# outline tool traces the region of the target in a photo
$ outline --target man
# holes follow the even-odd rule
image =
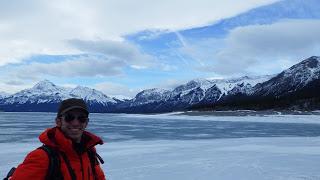
[[[95,151],[94,145],[103,144],[102,140],[95,135],[85,130],[89,121],[88,117],[89,113],[88,109],[84,101],[81,99],[70,98],[72,99],[67,99],[61,102],[55,121],[57,126],[46,130],[39,136],[40,141],[45,145],[56,151],[59,157],[60,161],[60,173],[64,180],[81,180],[104,180],[105,178],[104,174],[95,156],[93,163],[90,157],[90,153]],[[40,148],[38,148],[28,154],[23,163],[19,165],[12,176],[11,180],[39,180],[48,179],[47,175],[50,163],[49,156],[47,152]]]

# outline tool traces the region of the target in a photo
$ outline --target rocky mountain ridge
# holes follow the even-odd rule
[[[232,93],[228,96],[224,97],[220,102],[214,105],[216,109],[252,109],[256,110],[269,109],[279,109],[302,110],[320,109],[320,88],[320,57],[316,56],[313,56],[293,66],[288,69],[283,71],[269,80],[262,83],[259,83],[251,89],[251,93],[247,94],[242,92],[238,92]],[[205,105],[204,107],[209,105]]]

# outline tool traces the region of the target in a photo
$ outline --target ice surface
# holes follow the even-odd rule
[[[286,179],[290,180],[307,179],[313,180],[320,179],[320,137],[304,138],[293,138],[246,138],[203,140],[177,141],[164,140],[156,141],[134,141],[112,142],[98,147],[99,154],[104,158],[105,162],[102,166],[109,180],[161,180],[165,179],[172,180],[210,180],[214,179],[223,180],[281,180]],[[0,160],[1,158],[0,172],[2,176],[13,166],[15,166],[22,161],[26,153],[41,145],[37,143],[21,143],[17,144],[3,143],[1,144]]]
[[[89,129],[103,137],[106,143],[97,147],[99,154],[104,158],[105,162],[102,166],[109,180],[213,180],[320,180],[320,138],[319,115],[272,115],[242,116],[183,115],[176,113],[157,115],[96,114],[91,114]],[[0,178],[4,177],[12,166],[16,166],[22,162],[27,153],[41,145],[37,139],[38,134],[47,127],[51,126],[55,116],[55,113],[0,113]]]
[[[174,113],[158,114],[151,115],[135,114],[121,114],[122,116],[127,117],[131,117],[155,119],[164,119],[187,120],[191,120],[214,121],[222,121],[245,122],[263,122],[286,123],[302,123],[319,124],[320,122],[320,115],[315,115],[317,114],[311,115],[293,115],[283,114],[279,111],[277,115],[273,114],[270,115],[266,114],[258,114],[254,112],[250,113],[256,115],[218,115],[208,114],[204,113],[204,115],[198,115],[202,113],[190,112],[188,116],[187,114],[189,113],[183,112],[172,112]],[[229,113],[226,110],[225,114]],[[236,114],[233,112],[229,112],[234,114]],[[315,111],[314,111],[316,113],[320,113]],[[224,112],[220,112],[221,114]],[[277,112],[272,112],[275,113]]]

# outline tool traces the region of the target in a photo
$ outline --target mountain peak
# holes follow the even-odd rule
[[[57,89],[57,86],[50,81],[48,80],[43,80],[39,82],[35,85],[34,85],[32,89],[37,89],[41,90],[48,89]]]
[[[312,56],[304,60],[299,63],[294,65],[288,69],[284,71],[284,72],[288,74],[289,73],[297,72],[304,73],[306,68],[313,71],[313,69],[320,69],[320,57],[318,56]]]
[[[168,90],[163,89],[159,88],[154,88],[150,89],[147,89],[140,92],[136,95],[134,99],[132,99],[133,104],[138,105],[151,103],[155,102],[164,101],[169,97],[170,91]]]
[[[95,89],[91,89],[91,88],[78,85],[79,86],[77,86],[72,90],[79,90],[88,91],[92,91]]]
[[[153,88],[151,89],[146,89],[140,92],[136,95],[136,97],[145,96],[151,96],[164,94],[170,92],[169,90],[158,88]]]
[[[194,85],[198,85],[207,84],[209,83],[210,85],[211,81],[210,80],[202,78],[198,78],[194,79],[186,83],[186,85],[192,85],[190,86]]]
[[[320,57],[318,56],[312,56],[308,58],[290,67],[290,68],[283,71],[279,74],[273,78],[268,81],[264,82],[260,88],[259,86],[259,93],[264,95],[264,96],[272,94],[277,96],[287,94],[292,92],[297,91],[303,88],[308,84],[313,81],[320,78]]]
[[[319,66],[320,64],[320,57],[318,56],[313,56],[305,60],[298,64],[302,64],[309,68],[315,68]]]
[[[77,87],[71,90],[70,93],[71,95],[82,98],[83,99],[89,101],[96,101],[103,104],[110,103],[115,103],[117,102],[113,99],[109,97],[103,93],[94,89],[89,88],[87,87],[81,86],[77,86]]]

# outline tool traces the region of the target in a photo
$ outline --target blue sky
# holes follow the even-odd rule
[[[263,75],[277,73],[304,59],[314,55],[319,55],[320,49],[320,2],[316,0],[244,0],[236,3],[231,0],[199,0],[195,1],[175,0],[150,1],[144,0],[131,1],[127,0],[62,1],[18,0],[7,1],[0,0],[0,90],[9,93],[14,93],[20,90],[31,87],[40,80],[47,79],[58,85],[72,87],[79,85],[85,86],[99,90],[110,96],[123,96],[132,97],[141,90],[154,87],[161,88],[172,88],[187,81],[197,78],[224,78],[248,75]]]

